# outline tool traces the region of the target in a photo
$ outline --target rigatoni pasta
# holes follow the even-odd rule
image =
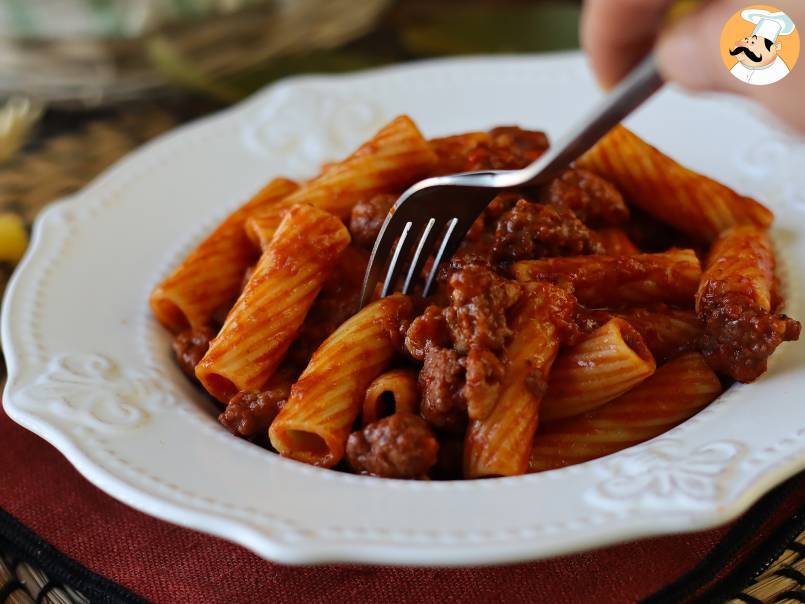
[[[561,317],[555,317],[555,299],[566,294],[547,284],[530,284],[521,303],[522,307],[513,321],[513,339],[507,351],[508,364],[500,394],[490,415],[483,419],[471,421],[467,431],[464,452],[464,476],[470,478],[517,475],[525,472],[539,414],[542,389],[539,385],[546,381],[559,348],[561,337],[555,323]]]
[[[280,454],[318,466],[331,467],[339,462],[344,455],[346,442],[353,424],[359,412],[368,386],[385,368],[400,343],[399,329],[402,322],[410,318],[413,307],[410,298],[397,294],[372,303],[346,322],[317,349],[307,367],[293,387],[288,400],[270,428],[269,435],[272,444]]]
[[[307,203],[346,219],[356,202],[380,193],[400,193],[408,186],[429,173],[436,165],[437,157],[410,118],[402,116],[393,120],[345,160],[327,165],[320,175],[302,186],[297,192],[285,199],[281,205],[267,208],[264,212],[254,213],[247,223],[247,232],[253,241],[264,244],[272,229],[278,225],[282,206],[288,207],[297,203]]]
[[[683,355],[658,368],[654,374],[630,391],[602,406],[589,412],[544,426],[536,437],[530,455],[528,472],[537,472],[579,463],[607,455],[657,436],[675,426],[696,413],[713,401],[722,391],[721,383],[700,353],[692,352]]]
[[[621,227],[609,227],[598,231],[599,240],[604,249],[605,254],[611,256],[631,255],[639,253],[639,249],[629,238],[627,233]]]
[[[662,302],[690,306],[701,277],[701,265],[694,251],[689,249],[674,249],[663,253],[614,256],[587,256],[563,257],[517,262],[512,269],[516,279],[523,282],[541,280],[570,285],[581,303],[594,307],[637,305]]]
[[[750,382],[766,371],[768,358],[781,342],[799,339],[800,323],[772,309],[772,290],[775,263],[770,241],[765,231],[753,226],[736,226],[722,234],[712,247],[705,272],[696,295],[696,309],[704,325],[703,353],[714,368],[739,381]]]
[[[190,327],[198,330],[208,325],[214,318],[216,311],[232,303],[238,294],[245,270],[258,259],[259,252],[246,236],[244,225],[249,216],[260,210],[276,205],[298,188],[295,182],[280,178],[273,180],[256,194],[251,200],[228,217],[175,269],[173,273],[155,288],[150,297],[150,304],[155,316],[167,328],[175,333]]]
[[[210,344],[208,351],[196,367],[196,376],[208,392],[223,403],[240,391],[258,389],[270,378],[294,340],[309,309],[341,253],[350,241],[349,233],[340,221],[328,213],[308,205],[296,205],[289,209],[228,316],[220,332]]]
[[[623,126],[616,126],[576,162],[578,166],[594,172],[616,185],[628,197],[629,201],[655,217],[687,234],[708,242],[714,239],[723,231],[736,224],[752,224],[766,229],[773,221],[773,213],[750,197],[740,195],[723,184],[686,168],[648,144]]]
[[[385,416],[401,412],[418,413],[420,394],[417,382],[418,376],[415,370],[399,368],[384,373],[373,380],[366,390],[361,416],[362,425],[366,426],[377,421]]]
[[[613,318],[585,338],[575,346],[562,353],[554,365],[548,381],[548,387],[542,402],[541,418],[545,423],[580,414],[598,407],[619,396],[652,375],[656,367],[655,362],[642,337],[626,320]]]
[[[698,349],[701,345],[701,340],[703,333],[702,324],[693,311],[685,309],[673,308],[666,305],[656,305],[652,307],[643,307],[631,308],[617,313],[617,316],[623,319],[639,332],[658,365],[684,352]]]
[[[173,348],[182,371],[224,405],[218,419],[230,432],[296,461],[351,472],[398,479],[489,478],[555,469],[603,456],[662,434],[709,404],[732,379],[749,382],[765,371],[767,358],[782,342],[798,339],[801,324],[780,313],[781,297],[768,227],[773,216],[762,205],[680,165],[619,126],[576,163],[545,186],[503,192],[490,201],[452,257],[440,266],[430,297],[391,295],[357,310],[363,275],[374,240],[400,193],[419,178],[460,171],[524,168],[549,146],[545,133],[508,126],[427,140],[407,116],[397,117],[346,159],[325,165],[318,176],[300,184],[277,178],[213,232],[150,296],[155,315],[174,335]]]

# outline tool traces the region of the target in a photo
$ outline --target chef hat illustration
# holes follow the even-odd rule
[[[743,19],[752,23],[756,24],[755,28],[752,34],[762,37],[774,42],[779,35],[789,35],[794,31],[795,25],[791,19],[783,12],[777,12],[773,13],[769,11],[761,9],[746,9],[741,14]]]

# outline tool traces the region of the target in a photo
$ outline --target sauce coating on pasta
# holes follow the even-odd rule
[[[225,221],[151,296],[155,316],[176,335],[173,346],[180,369],[224,404],[219,421],[234,434],[299,461],[344,471],[398,479],[451,479],[505,476],[553,469],[603,456],[661,434],[709,404],[731,380],[751,382],[766,371],[768,358],[781,343],[799,338],[800,323],[779,311],[782,303],[768,230],[774,216],[762,204],[676,162],[619,125],[549,185],[497,194],[473,225],[456,253],[440,267],[434,293],[428,298],[395,294],[355,312],[369,252],[394,201],[407,187],[425,177],[473,170],[522,168],[538,158],[549,146],[545,133],[507,126],[426,140],[409,117],[397,117],[345,160],[326,165],[319,176],[299,184],[277,178]]]

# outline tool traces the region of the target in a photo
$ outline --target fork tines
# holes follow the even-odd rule
[[[423,272],[429,258],[433,257],[433,263],[424,282],[421,296],[426,297],[431,292],[441,263],[450,258],[488,200],[494,193],[485,192],[483,204],[472,203],[479,196],[465,189],[432,186],[403,194],[388,215],[375,243],[364,280],[360,306],[364,306],[373,296],[378,282],[383,281],[380,297],[384,297],[398,290],[407,295],[412,293]]]

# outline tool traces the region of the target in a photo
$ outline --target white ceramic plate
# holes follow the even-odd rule
[[[805,371],[802,344],[784,344],[771,361],[770,371],[753,385],[735,387],[692,420],[653,441],[606,458],[565,469],[516,478],[438,483],[386,480],[342,474],[283,459],[230,435],[218,423],[203,396],[183,377],[171,358],[169,338],[148,311],[147,294],[209,229],[273,175],[312,176],[322,162],[344,155],[395,114],[410,113],[429,137],[511,123],[545,129],[555,137],[600,96],[580,55],[465,59],[409,65],[346,76],[293,79],[269,88],[240,106],[175,131],[131,155],[74,198],[51,206],[38,221],[31,249],[8,290],[3,307],[3,344],[10,372],[3,403],[9,416],[55,445],[94,485],[143,512],[237,542],[265,557],[294,564],[328,561],[445,565],[506,562],[550,556],[649,535],[702,529],[729,521],[776,484],[805,467]],[[684,162],[764,201],[777,213],[776,239],[789,299],[787,311],[803,319],[799,278],[785,268],[805,265],[805,147],[775,131],[744,106],[727,99],[694,99],[669,90],[650,102],[630,123],[641,135]]]

